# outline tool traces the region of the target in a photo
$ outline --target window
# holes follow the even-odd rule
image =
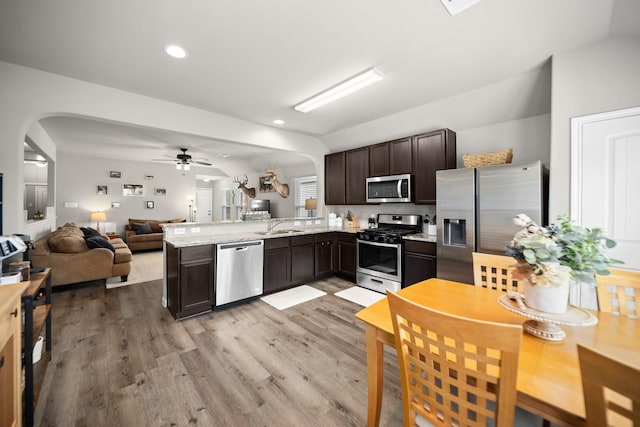
[[[310,198],[317,198],[317,176],[308,176],[294,179],[295,190],[294,188],[295,196],[295,217],[307,217],[311,215],[310,211],[305,210],[305,201]],[[313,214],[317,214],[316,210]]]
[[[222,211],[222,221],[227,221],[231,220],[231,208],[233,201],[233,191],[230,189],[224,189],[221,191],[222,199],[221,207]]]

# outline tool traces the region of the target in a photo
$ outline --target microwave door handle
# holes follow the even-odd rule
[[[402,191],[401,193],[402,183],[402,179],[399,179],[397,185],[397,195],[400,199],[402,196]]]

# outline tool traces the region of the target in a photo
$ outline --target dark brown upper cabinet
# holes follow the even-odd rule
[[[414,171],[412,157],[413,159],[412,146],[412,139],[410,136],[405,138],[399,139],[389,142],[389,175],[393,175],[411,173]]]
[[[369,176],[372,177],[389,175],[389,166],[390,160],[389,145],[388,141],[383,143],[377,144],[369,146]]]
[[[444,129],[438,131],[417,135],[412,138],[413,162],[414,176],[415,198],[414,203],[419,204],[436,204],[436,170],[451,169],[456,167],[456,133],[448,129]]]
[[[363,147],[357,149],[346,151],[346,156],[345,160],[346,166],[346,180],[344,184],[346,188],[346,204],[366,204],[366,179],[369,175],[369,147]]]
[[[345,162],[346,154],[344,151],[325,155],[325,205],[341,205],[346,203],[345,178],[346,180],[346,166]]]

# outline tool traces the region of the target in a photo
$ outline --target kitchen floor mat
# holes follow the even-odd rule
[[[302,285],[297,287],[259,298],[263,301],[277,309],[282,310],[289,308],[298,304],[306,302],[326,294],[327,293],[307,285]]]
[[[350,301],[360,305],[366,307],[386,297],[386,295],[358,286],[354,286],[338,292],[333,295]]]

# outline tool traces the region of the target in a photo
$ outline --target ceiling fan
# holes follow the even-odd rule
[[[183,152],[176,155],[174,159],[152,159],[155,161],[176,161],[176,169],[181,170],[190,170],[191,163],[208,166],[212,165],[211,163],[207,162],[205,158],[193,159],[191,155],[187,154],[187,148],[179,148]]]

